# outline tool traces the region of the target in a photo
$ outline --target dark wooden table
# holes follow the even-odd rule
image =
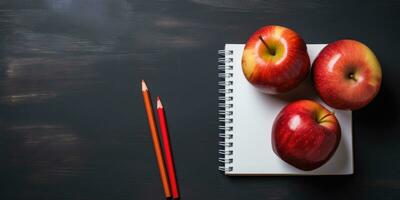
[[[238,0],[228,1],[196,0],[188,1],[78,0],[1,0],[0,5],[0,199],[58,199],[162,199],[163,194],[144,110],[140,88],[140,79],[146,79],[154,97],[159,94],[163,97],[171,132],[182,199],[348,199],[353,198],[376,199],[400,199],[400,122],[399,118],[400,78],[399,54],[400,40],[400,2],[396,0],[375,2],[338,0],[334,1],[284,1]],[[225,43],[243,43],[254,30],[266,24],[276,24],[290,27],[302,35],[307,43],[325,43],[344,38],[352,38],[365,42],[375,51],[383,66],[383,85],[377,98],[367,108],[354,112],[354,140],[355,174],[351,176],[309,177],[226,177],[217,171],[217,50],[223,48]]]

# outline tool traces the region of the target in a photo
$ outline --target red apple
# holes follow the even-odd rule
[[[313,64],[312,70],[315,87],[318,94],[325,103],[334,108],[355,110],[363,107],[370,103],[377,94],[380,88],[382,76],[381,67],[375,55],[367,46],[360,42],[352,40],[339,40],[328,45],[320,52]]]
[[[272,130],[272,144],[273,150],[281,159],[295,167],[304,170],[312,170],[321,166],[329,160],[336,150],[340,141],[341,135],[341,129],[339,123],[334,114],[317,102],[310,100],[299,100],[287,105],[277,116],[274,122]]]
[[[310,60],[307,51],[306,45],[302,38],[295,32],[288,28],[280,26],[272,26],[265,26],[256,31],[248,40],[245,46],[242,58],[242,69],[245,76],[248,81],[263,92],[273,94],[286,92],[298,86],[306,77],[310,69]]]

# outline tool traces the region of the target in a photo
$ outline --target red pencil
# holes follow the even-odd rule
[[[172,193],[172,197],[175,199],[179,198],[179,194],[178,187],[175,174],[174,163],[172,155],[167,126],[165,114],[163,106],[159,97],[157,97],[157,108],[160,128],[161,130],[161,136],[164,149],[166,165],[169,178],[170,182],[170,185]]]

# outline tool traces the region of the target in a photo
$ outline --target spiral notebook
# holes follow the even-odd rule
[[[310,77],[299,86],[288,93],[281,95],[269,95],[263,94],[256,90],[245,78],[242,72],[241,63],[242,53],[244,48],[244,44],[226,44],[225,49],[218,52],[220,54],[218,70],[220,70],[219,77],[219,95],[219,135],[221,139],[218,144],[222,147],[219,151],[221,167],[218,168],[227,175],[337,175],[346,175],[353,174],[353,156],[352,133],[352,111],[337,110],[330,107],[325,104],[319,99],[315,93],[311,83]],[[321,103],[327,108],[334,111],[338,119],[341,126],[342,135],[340,143],[334,155],[329,161],[319,168],[311,171],[305,171],[295,168],[281,160],[272,150],[271,141],[271,130],[275,117],[282,108],[290,102],[295,100],[304,98],[313,99]],[[312,62],[325,45],[323,44],[307,44],[308,52]]]

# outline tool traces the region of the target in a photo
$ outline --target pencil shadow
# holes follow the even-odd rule
[[[168,200],[180,200],[182,198],[180,197],[176,198],[170,197],[165,199]]]

